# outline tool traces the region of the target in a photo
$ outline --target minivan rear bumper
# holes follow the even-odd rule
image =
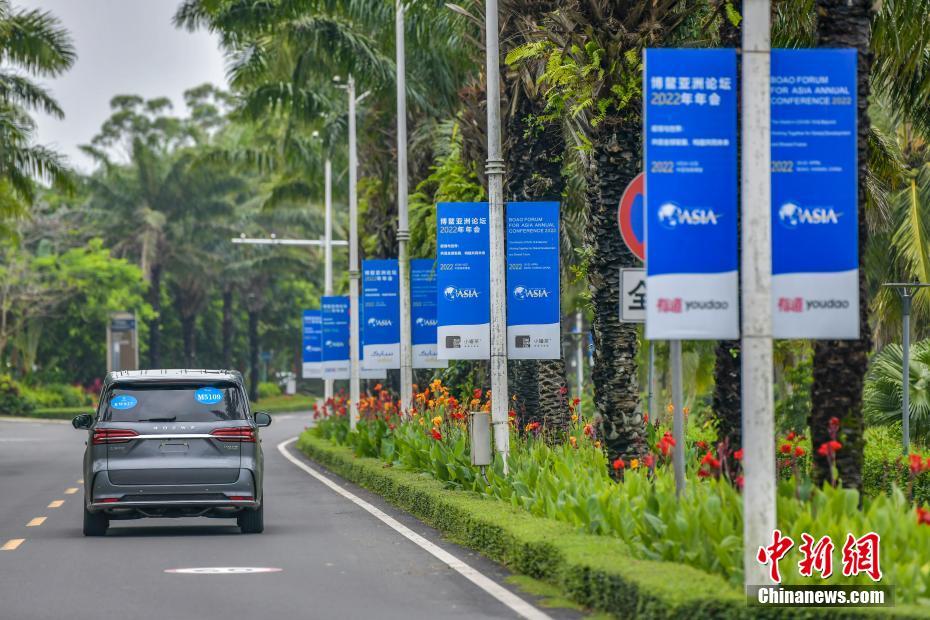
[[[189,514],[205,513],[214,508],[257,508],[261,500],[256,487],[253,473],[247,469],[240,469],[237,481],[227,484],[169,484],[121,485],[112,484],[108,471],[98,472],[94,478],[90,496],[86,505],[90,512],[103,511],[112,514],[134,510],[146,516],[183,516]],[[180,515],[164,514],[163,510],[151,511],[146,508],[178,508]],[[198,511],[198,506],[208,510]]]

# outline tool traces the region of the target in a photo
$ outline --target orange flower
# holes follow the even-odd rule
[[[570,436],[569,439],[570,445],[574,448],[578,447],[577,446],[577,441],[576,437],[572,436]]]

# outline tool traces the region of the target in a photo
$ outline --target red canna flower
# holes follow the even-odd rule
[[[431,429],[431,434],[433,438],[433,439],[438,440],[436,441],[442,440],[442,435],[440,431],[436,428],[435,427]]]
[[[573,405],[576,406],[581,402],[580,399],[580,398],[575,397],[572,402]]]
[[[743,449],[739,449],[733,453],[733,457],[738,461],[742,461],[743,457]]]
[[[780,450],[782,454],[789,455],[792,451],[792,447],[789,443],[785,443],[780,446]]]
[[[788,442],[793,441],[796,437],[796,433],[793,431],[791,431],[787,434],[786,439]]]
[[[703,441],[696,441],[696,446],[702,450],[706,450],[707,448],[707,443]]]
[[[735,479],[735,483],[736,485],[738,490],[742,490],[743,488],[744,483],[744,479],[742,475],[740,475]]]
[[[917,507],[917,518],[918,524],[926,525],[930,525],[930,511],[922,507]]]
[[[568,389],[567,386],[562,386],[560,389],[560,394],[564,396],[565,395],[568,393]]]
[[[831,440],[820,445],[818,449],[818,454],[825,457],[832,457],[838,450],[842,448],[842,444],[835,440]]]
[[[622,458],[617,458],[617,459],[613,461],[612,466],[614,470],[619,470],[623,469],[627,466],[626,465]]]
[[[801,446],[795,446],[794,453],[796,457],[802,457],[805,453],[805,449]]]
[[[654,467],[655,463],[655,458],[653,454],[650,453],[643,457],[643,462],[644,466],[650,469]]]
[[[482,390],[479,388],[475,388],[473,392],[473,398],[479,399],[482,398]]]
[[[909,457],[909,467],[912,474],[919,474],[926,470],[923,459],[920,455],[912,454]]]

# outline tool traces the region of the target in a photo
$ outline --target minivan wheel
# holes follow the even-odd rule
[[[263,509],[264,503],[256,509],[252,510],[245,510],[236,518],[242,534],[262,533],[264,528],[263,517]]]
[[[83,527],[83,534],[86,536],[105,536],[109,525],[109,519],[107,515],[103,513],[90,513],[85,506],[84,510]]]

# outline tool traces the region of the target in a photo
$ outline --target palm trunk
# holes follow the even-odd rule
[[[530,124],[530,120],[539,116],[545,111],[545,103],[541,93],[528,94],[522,85],[515,87],[512,83],[508,88],[517,99],[515,108],[506,118],[507,160],[506,195],[516,200],[548,200],[561,201],[565,186],[562,170],[565,143],[558,123],[551,123],[544,127]],[[568,427],[570,414],[564,393],[567,389],[564,358],[553,360],[514,360],[510,362],[511,393],[515,396],[515,408],[521,428],[531,422],[540,422],[550,431],[561,431]],[[544,3],[534,9],[539,14],[548,6]],[[504,69],[503,74],[511,79],[520,79]],[[517,40],[518,32],[505,40]]]
[[[840,479],[845,487],[861,489],[863,453],[862,391],[871,345],[871,334],[868,322],[868,298],[862,259],[867,240],[864,209],[865,205],[870,120],[868,116],[869,78],[872,57],[869,51],[872,0],[818,0],[818,46],[835,48],[856,48],[858,52],[858,187],[860,323],[860,339],[854,340],[816,341],[814,346],[812,404],[809,421],[814,451],[814,479],[819,484],[830,477],[828,461],[816,453],[817,446],[829,440],[828,425],[830,418],[835,417],[841,421],[840,440],[843,447],[837,452],[836,463]]]
[[[595,347],[592,375],[594,387],[594,403],[600,418],[601,436],[605,442],[609,459],[639,457],[647,450],[643,416],[640,408],[636,358],[638,346],[636,325],[619,322],[619,269],[637,266],[638,261],[622,240],[616,221],[616,212],[623,190],[641,169],[641,118],[631,107],[624,118],[611,117],[602,122],[595,134],[593,158],[596,173],[588,182],[589,217],[586,245],[591,249],[588,267],[588,282],[594,308],[592,328]]]
[[[149,303],[153,311],[153,317],[149,324],[149,367],[155,370],[161,366],[161,292],[162,266],[159,264],[153,264],[151,271],[151,275],[149,285]]]
[[[258,402],[259,366],[259,345],[258,322],[259,320],[258,311],[250,309],[248,313],[249,364],[249,397],[251,401]]]
[[[222,353],[224,368],[229,369],[233,368],[232,351],[233,321],[233,295],[231,286],[226,286],[223,291],[222,296]]]
[[[713,409],[716,415],[718,442],[724,443],[729,451],[737,451],[742,444],[741,411],[741,343],[738,339],[737,340],[719,341],[715,351]],[[735,24],[724,14],[720,32],[722,47],[739,47],[741,34],[739,26]],[[738,13],[742,11],[742,2],[737,1],[732,4]],[[739,467],[739,462],[732,458],[732,467]],[[739,238],[739,219],[738,221],[738,240]]]

